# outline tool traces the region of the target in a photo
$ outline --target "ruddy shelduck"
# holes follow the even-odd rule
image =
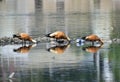
[[[103,43],[103,41],[96,35],[94,34],[90,34],[92,35],[89,35],[81,38],[87,41],[91,41],[93,43],[97,41],[99,41],[102,45]]]
[[[20,38],[18,39],[25,41],[23,42],[28,41],[36,43],[37,41],[33,39],[32,38],[29,34],[25,33],[17,33],[19,34],[15,34],[14,33],[13,38]]]
[[[52,33],[46,34],[46,38],[47,37],[53,38],[57,40],[62,39],[66,39],[64,40],[70,41],[70,39],[64,32],[60,31],[57,31]]]

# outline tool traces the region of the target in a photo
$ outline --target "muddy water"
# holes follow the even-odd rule
[[[95,53],[83,50],[82,49],[91,45],[81,45],[76,43],[72,43],[61,48],[62,47],[52,47],[56,45],[52,45],[48,42],[41,42],[36,45],[30,45],[22,46],[21,44],[15,45],[10,45],[0,46],[0,81],[3,82],[41,82],[120,82],[120,73],[119,69],[120,65],[119,61],[120,47],[119,48],[120,40],[119,42],[120,35],[119,28],[120,24],[119,22],[120,18],[119,13],[119,0],[104,0],[98,1],[90,0],[92,1],[82,0],[50,0],[52,1],[46,0],[16,0],[2,0],[0,3],[0,37],[5,37],[3,36],[12,37],[13,33],[25,32],[30,34],[33,38],[37,38],[44,37],[44,34],[58,30],[64,31],[73,41],[80,37],[94,33],[98,35],[104,42],[104,46],[103,44],[102,47],[97,47]],[[58,53],[49,52],[48,49],[56,49],[60,49],[60,52]],[[13,79],[8,79],[13,72]],[[114,38],[117,41],[113,41]]]

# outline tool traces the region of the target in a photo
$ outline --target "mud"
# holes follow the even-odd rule
[[[23,44],[23,41],[17,38],[7,37],[3,37],[1,38],[0,39],[0,46],[8,45],[12,44],[10,45],[19,44]],[[38,43],[43,43],[50,42],[50,38],[44,37],[36,37],[38,38],[34,38],[37,42]],[[117,39],[115,38],[111,40],[113,43],[120,43],[120,39]],[[34,44],[31,42],[27,41],[24,43],[29,44]]]
[[[0,39],[0,46],[8,45],[11,44],[11,45],[18,44],[23,44],[23,41],[17,38],[7,37],[3,37],[1,38]],[[38,43],[39,43],[42,42],[40,43],[45,42],[49,42],[49,39],[45,37],[41,37],[43,38],[39,37],[38,38],[34,38],[37,42]],[[24,43],[28,44],[32,44],[32,42],[27,41]]]

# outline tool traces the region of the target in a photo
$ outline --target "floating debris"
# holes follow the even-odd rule
[[[113,41],[112,42],[116,43],[120,43],[120,39],[116,38],[115,38],[111,40]]]

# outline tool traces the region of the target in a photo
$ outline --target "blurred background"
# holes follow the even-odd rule
[[[120,1],[118,0],[61,0],[0,0],[0,38],[5,37],[11,37],[15,33],[19,33],[24,32],[30,34],[33,38],[42,37],[47,33],[53,32],[58,30],[63,31],[72,39],[76,39],[83,36],[91,34],[96,34],[104,41],[104,45],[101,47],[97,47],[98,50],[95,52],[87,52],[82,49],[87,46],[81,46],[75,43],[68,45],[63,49],[63,53],[57,54],[47,51],[46,49],[51,47],[50,43],[41,42],[34,47],[31,47],[31,45],[27,46],[27,51],[23,53],[19,52],[14,52],[15,49],[26,49],[21,45],[10,45],[0,46],[0,81],[3,82],[120,82],[120,65],[119,61],[120,55],[120,28],[119,29],[120,23]],[[9,75],[14,72],[13,79],[8,79]]]

